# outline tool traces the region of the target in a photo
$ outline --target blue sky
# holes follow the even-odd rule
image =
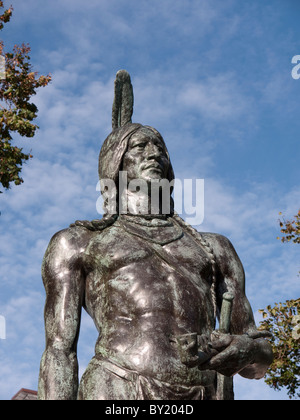
[[[54,80],[49,87],[42,89],[34,99],[39,109],[39,131],[34,139],[15,139],[27,151],[31,150],[34,157],[23,169],[24,184],[0,195],[0,315],[6,318],[6,340],[0,340],[0,399],[10,399],[21,387],[36,389],[40,358],[44,348],[43,308],[45,296],[40,273],[42,258],[51,236],[77,219],[93,219],[99,217],[96,211],[97,164],[100,147],[111,130],[111,109],[113,98],[113,83],[116,72],[123,67],[130,72],[134,88],[135,102],[133,121],[153,126],[161,132],[167,144],[177,178],[205,179],[205,219],[199,230],[224,234],[232,241],[244,265],[247,278],[247,294],[259,322],[258,309],[273,303],[299,297],[299,252],[295,245],[283,244],[275,238],[279,235],[278,214],[281,210],[288,219],[297,213],[300,201],[299,170],[299,140],[300,124],[299,111],[300,81],[291,77],[292,57],[300,53],[300,6],[296,0],[250,1],[220,0],[91,0],[85,3],[77,0],[11,0],[14,10],[13,19],[1,33],[7,50],[17,43],[28,42],[32,48],[32,60],[35,70],[42,74],[51,73]],[[236,399],[287,399],[286,392],[274,392],[261,381],[249,381],[236,377],[235,382]],[[93,353],[96,333],[92,322],[84,315],[79,346],[80,373],[82,373]]]

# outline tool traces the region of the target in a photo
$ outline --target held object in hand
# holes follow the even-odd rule
[[[197,333],[190,333],[176,336],[176,343],[177,343],[181,361],[184,364],[189,367],[194,367],[202,364],[206,362],[219,352],[213,349],[210,342],[210,338],[206,335],[197,335]],[[220,326],[219,331],[223,333],[227,333],[229,332],[231,316],[233,296],[227,292],[223,294],[223,298],[220,317]]]
[[[230,328],[232,305],[234,297],[231,293],[227,292],[223,294],[222,307],[221,306],[220,322],[219,331],[226,334],[229,333]]]
[[[225,334],[229,333],[230,327],[232,309],[232,305],[234,297],[231,293],[225,292],[223,295],[220,317],[219,329],[218,331]],[[207,337],[198,336],[198,366],[206,362],[218,353],[217,351],[213,349]]]

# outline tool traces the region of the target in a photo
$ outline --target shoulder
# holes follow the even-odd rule
[[[59,270],[63,266],[69,266],[72,264],[83,254],[87,247],[93,233],[85,228],[77,226],[73,226],[62,230],[56,233],[51,239],[44,256],[42,268],[43,273],[47,270]]]
[[[200,232],[187,223],[181,218],[175,213],[175,220],[180,224],[184,231],[188,232],[198,239],[198,240],[206,250],[215,260],[223,275],[237,275],[241,278],[245,277],[244,276],[244,272],[242,264],[230,240],[226,237],[220,234],[205,232]]]
[[[83,248],[85,248],[92,235],[92,232],[82,227],[78,226],[73,226],[62,230],[54,234],[50,241],[49,246],[51,249],[54,248],[60,250],[64,249],[70,252],[74,251],[75,252]]]
[[[213,249],[215,254],[220,256],[225,255],[236,254],[236,252],[230,240],[226,237],[220,234],[213,233],[207,232],[202,232],[200,233],[199,233],[204,240],[208,242]]]
[[[242,279],[244,278],[244,271],[243,266],[239,257],[233,245],[230,240],[226,237],[222,235],[214,233],[200,233],[203,239],[208,243],[212,250],[217,263],[223,274],[230,277],[237,276]]]

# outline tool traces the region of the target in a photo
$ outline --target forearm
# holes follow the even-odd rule
[[[40,369],[38,392],[38,400],[77,400],[78,380],[78,365],[76,353],[71,351],[59,350],[52,348],[47,348],[42,357]]]

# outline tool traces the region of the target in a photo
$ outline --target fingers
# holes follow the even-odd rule
[[[251,338],[253,339],[262,338],[271,338],[272,336],[272,335],[269,331],[265,330],[260,330],[262,331],[257,330],[255,331],[251,331],[245,334],[247,335]]]
[[[267,331],[259,331],[255,330],[242,335],[233,335],[222,333],[219,331],[214,331],[209,338],[198,339],[199,350],[198,355],[199,360],[198,361],[200,370],[215,370],[226,376],[232,376],[254,362],[257,343],[256,339],[260,342],[263,338],[270,337],[270,333]]]
[[[234,346],[230,346],[230,347],[223,351],[224,352],[219,353],[213,357],[207,362],[205,364],[201,365],[201,370],[215,370],[225,375],[226,376],[232,376],[235,372],[235,368],[233,369],[230,362],[228,361],[235,361],[238,355],[238,349]],[[236,366],[236,362],[234,362],[234,366]]]
[[[206,336],[202,336],[198,337],[198,343],[199,349],[198,354],[199,368],[202,370],[211,369],[208,364],[208,360],[213,358],[231,344],[232,338],[229,334],[225,334],[218,331],[214,331],[210,337]]]
[[[241,336],[230,336],[231,340],[230,344],[223,350],[213,357],[208,361],[199,367],[202,370],[215,370],[220,373],[226,376],[232,376],[237,373],[241,370],[246,366],[252,363],[253,357],[253,344],[254,340],[250,338],[245,335]],[[215,348],[215,344],[217,347],[228,342],[230,340],[222,334],[222,336],[214,343],[212,342]]]
[[[211,335],[211,346],[215,349],[219,351],[220,351],[224,349],[230,345],[234,337],[233,335],[222,333],[218,331],[214,331]]]

